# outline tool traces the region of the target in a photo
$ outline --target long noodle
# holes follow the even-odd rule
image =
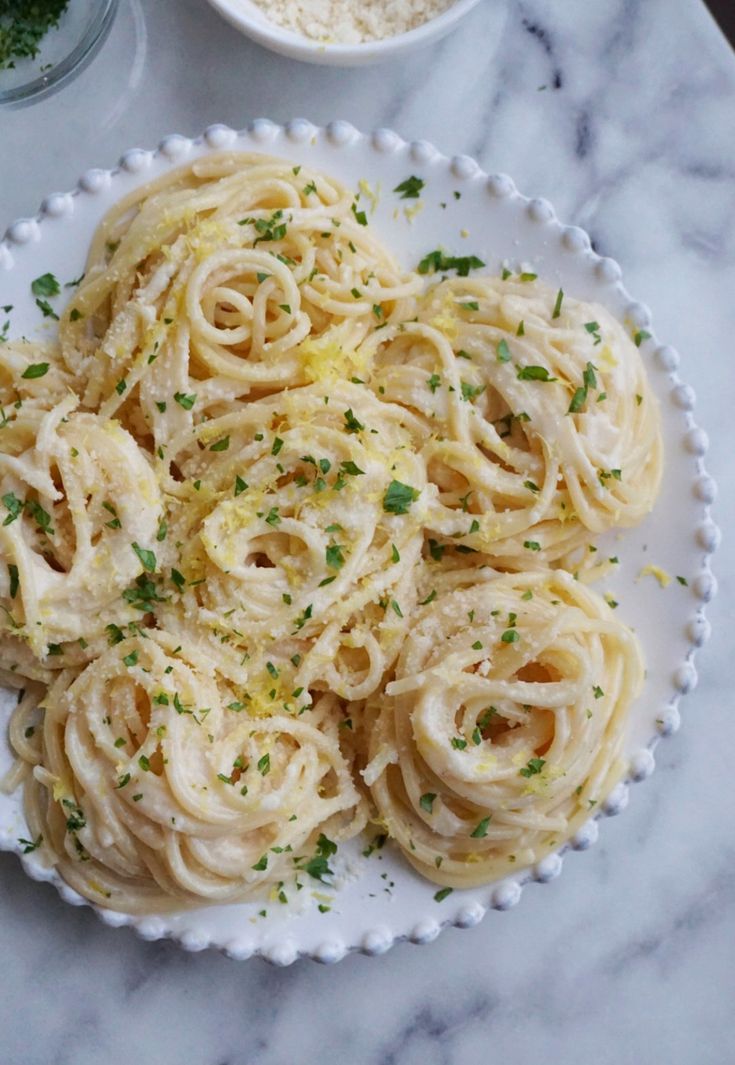
[[[92,243],[85,276],[64,310],[55,344],[15,341],[0,345],[0,537],[1,679],[24,692],[10,721],[9,738],[18,760],[4,787],[23,786],[30,839],[78,892],[104,906],[137,914],[247,898],[269,889],[283,902],[292,886],[328,877],[335,847],[376,819],[425,877],[452,888],[482,883],[537,860],[569,836],[619,778],[626,716],[643,678],[638,642],[598,595],[571,575],[585,575],[596,534],[640,521],[653,505],[662,469],[658,413],[636,347],[605,309],[558,296],[537,281],[465,276],[428,286],[374,241],[354,195],[324,174],[264,156],[211,155],[129,196],[104,219]]]

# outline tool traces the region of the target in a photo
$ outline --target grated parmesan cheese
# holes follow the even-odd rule
[[[268,18],[283,27],[308,38],[326,43],[356,44],[371,40],[379,40],[406,32],[437,16],[451,6],[452,0],[253,0]]]

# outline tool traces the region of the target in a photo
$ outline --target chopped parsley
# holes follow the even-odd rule
[[[43,316],[58,321],[59,317],[48,302],[48,301],[44,299],[36,298],[35,303],[41,311]]]
[[[504,338],[497,344],[497,361],[501,363],[508,363],[511,359],[511,355],[508,344]]]
[[[145,571],[151,573],[155,572],[157,564],[154,552],[140,547],[136,541],[131,544],[132,549],[139,559],[143,566]]]
[[[38,849],[43,841],[43,836],[39,834],[39,835],[35,840],[31,841],[20,837],[17,842],[23,847],[23,854],[28,854]]]
[[[461,277],[467,277],[472,269],[482,269],[486,264],[476,256],[447,256],[440,250],[436,250],[427,254],[419,263],[417,269],[419,274],[425,275],[431,273],[447,273],[454,270]]]
[[[9,525],[19,517],[25,504],[15,496],[13,492],[9,492],[2,496],[2,501],[8,512],[2,524],[5,526]]]
[[[294,623],[296,627],[296,631],[300,631],[304,626],[308,620],[312,617],[313,605],[309,604],[298,618],[295,619]]]
[[[410,486],[393,479],[386,490],[383,499],[383,508],[385,512],[400,515],[407,514],[412,504],[416,501],[420,495],[420,491]]]
[[[416,176],[412,175],[393,189],[393,192],[398,193],[401,199],[414,198],[419,198],[421,191],[424,187],[425,183],[422,179]]]
[[[10,586],[10,596],[11,600],[15,598],[19,589],[19,571],[17,565],[9,563],[7,564]]]
[[[533,776],[541,773],[543,768],[546,763],[544,759],[538,757],[530,759],[526,766],[519,770],[520,775],[525,778],[529,778]]]
[[[190,411],[195,403],[197,398],[196,394],[192,394],[188,395],[180,392],[174,394],[175,401],[185,410]]]
[[[600,333],[600,327],[598,322],[593,321],[591,322],[585,323],[584,328],[594,339],[594,344],[597,345],[601,343],[602,339]]]
[[[461,393],[464,400],[469,402],[481,394],[485,389],[486,385],[474,386],[463,380],[461,382]]]
[[[32,281],[31,286],[32,294],[37,297],[52,297],[57,296],[60,292],[60,286],[58,281],[52,273],[45,273]],[[8,6],[3,3],[3,7]]]
[[[45,376],[49,369],[49,364],[43,362],[29,365],[21,375],[21,378],[29,380],[37,379]]]
[[[355,433],[364,430],[365,426],[357,420],[351,408],[344,412],[345,427],[345,431],[349,433]]]
[[[325,553],[327,567],[337,570],[341,569],[345,561],[343,553],[343,548],[339,545],[336,544],[327,546]]]
[[[55,28],[68,5],[69,0],[37,0],[33,3],[6,2],[0,5],[0,66],[0,70],[14,68],[16,59],[34,59],[39,53],[41,41],[50,29]]]
[[[522,380],[532,380],[544,382],[552,382],[558,379],[550,376],[548,370],[544,367],[536,365],[531,365],[518,368],[517,375],[517,379]]]
[[[351,209],[357,223],[362,226],[367,226],[368,224],[367,216],[365,212],[361,210],[358,210],[356,202],[352,202]]]

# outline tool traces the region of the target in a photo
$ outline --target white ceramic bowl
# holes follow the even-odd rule
[[[451,31],[463,17],[478,4],[480,0],[456,0],[444,12],[411,31],[384,39],[352,45],[340,44],[327,44],[312,40],[284,28],[267,18],[263,10],[250,0],[208,0],[212,7],[241,32],[264,47],[287,57],[317,64],[339,66],[361,66],[401,56],[441,38]]]

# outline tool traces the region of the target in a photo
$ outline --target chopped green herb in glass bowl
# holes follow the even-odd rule
[[[109,32],[118,6],[118,0],[0,0],[0,105],[17,106],[32,102],[55,91],[83,69],[93,57]]]

